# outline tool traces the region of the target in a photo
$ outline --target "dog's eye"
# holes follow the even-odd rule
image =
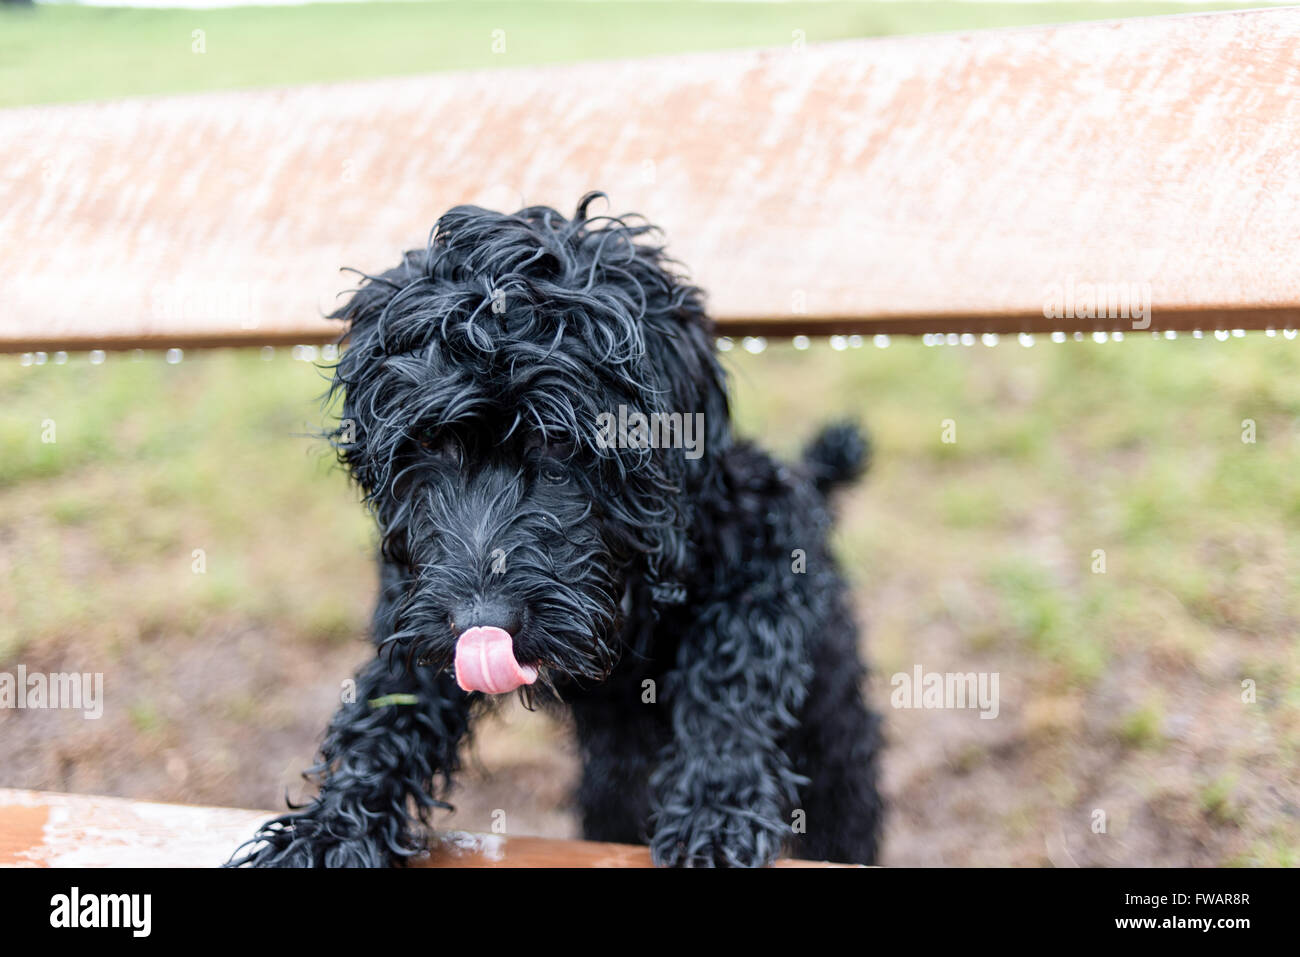
[[[453,436],[424,433],[418,436],[418,444],[429,456],[442,463],[450,465],[459,465],[461,460],[460,445]]]
[[[544,482],[555,485],[564,483],[567,479],[567,471],[563,463],[556,459],[547,459],[542,461],[539,470],[539,474]]]
[[[557,439],[543,443],[538,438],[531,442],[527,453],[537,470],[537,474],[544,483],[554,485],[562,484],[568,480],[568,463],[574,453],[574,445],[570,442],[561,441]]]

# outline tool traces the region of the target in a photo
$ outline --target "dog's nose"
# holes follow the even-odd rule
[[[453,608],[451,618],[452,631],[458,635],[472,627],[498,627],[513,636],[517,635],[522,628],[523,618],[522,610],[518,606],[506,599],[480,597],[465,602]]]

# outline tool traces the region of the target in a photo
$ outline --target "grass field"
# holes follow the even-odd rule
[[[959,2],[750,4],[691,2],[566,2],[559,0],[516,2],[323,4],[311,7],[253,7],[218,10],[166,10],[54,7],[0,11],[0,106],[134,95],[339,80],[455,69],[491,68],[740,47],[788,45],[799,30],[807,42],[863,37],[1251,7],[1247,4],[1107,3],[963,3]],[[504,51],[493,53],[496,31],[503,31]],[[195,31],[202,31],[203,53],[195,53]]]
[[[886,864],[1296,864],[1300,842],[1300,467],[1300,341],[1254,334],[1244,338],[1081,342],[931,347],[897,338],[888,349],[730,351],[740,429],[789,455],[820,419],[857,413],[875,436],[876,468],[843,502],[838,548],[852,576],[890,743],[885,776],[892,805]],[[322,424],[320,370],[279,350],[269,362],[253,351],[190,355],[174,366],[155,355],[26,367],[0,356],[0,669],[104,671],[107,707],[98,723],[68,713],[0,711],[0,784],[245,806],[276,806],[308,759],[343,681],[366,654],[362,641],[373,592],[372,534],[354,493],[310,433]],[[219,72],[199,74],[167,45],[201,13],[51,9],[0,23],[0,64],[27,64],[0,84],[12,103],[490,64],[481,53],[424,61],[413,37],[442,17],[430,50],[448,50],[510,13],[532,24],[516,47],[521,61],[781,41],[801,15],[814,38],[904,30],[1045,19],[1066,6],[847,4],[814,7],[653,4],[654,24],[647,9],[593,7],[594,26],[580,38],[565,32],[579,4],[368,7],[386,26],[370,44],[355,6],[225,11],[210,22],[244,39]],[[508,713],[483,733],[453,824],[485,830],[493,808],[508,808],[516,832],[573,834],[574,820],[563,795],[576,763],[562,728],[545,718]],[[1002,713],[990,722],[972,712],[889,709],[890,676],[919,664],[928,671],[999,672]],[[95,70],[46,67],[62,43],[91,48]],[[275,58],[268,34],[300,39]],[[945,419],[954,424],[957,442],[942,442]],[[352,54],[322,61],[312,50]]]

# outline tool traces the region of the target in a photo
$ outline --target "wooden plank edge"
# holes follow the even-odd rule
[[[942,315],[738,317],[715,321],[718,336],[817,337],[852,334],[910,336],[938,333],[981,333],[1122,332],[1126,334],[1169,331],[1300,328],[1300,305],[1258,306],[1152,310],[1149,326],[1122,318],[1052,319],[1039,313]],[[297,329],[264,331],[236,329],[229,332],[168,333],[92,336],[82,334],[0,338],[0,354],[63,351],[67,352],[187,349],[196,350],[271,346],[324,345],[340,342],[336,327],[304,327]]]
[[[216,867],[263,823],[277,814],[267,811],[181,805],[108,797],[0,788],[0,867],[120,866],[187,867]],[[429,852],[410,862],[416,868],[517,868],[538,867],[589,868],[650,868],[649,848],[642,846],[441,830],[435,832]],[[774,865],[780,868],[848,866],[784,859]]]

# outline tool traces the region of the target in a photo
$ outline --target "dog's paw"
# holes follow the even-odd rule
[[[390,861],[380,844],[368,836],[348,837],[346,829],[340,829],[309,815],[286,815],[265,824],[253,838],[235,852],[225,866],[259,868],[371,868],[388,866]]]
[[[656,775],[655,802],[650,848],[655,865],[666,867],[759,867],[769,865],[778,855],[789,832],[782,820],[774,786],[758,775],[742,775],[740,780],[717,775],[717,764],[679,759],[662,766]]]
[[[734,807],[711,807],[698,809],[687,815],[675,818],[662,815],[657,818],[655,831],[650,844],[652,858],[657,867],[763,867],[773,862],[780,853],[785,832],[784,827],[770,816]]]
[[[665,867],[763,867],[775,861],[791,832],[782,815],[782,807],[795,796],[778,773],[773,773],[752,753],[718,749],[704,754],[681,750],[665,756],[651,778],[653,807],[650,846],[654,864]]]

